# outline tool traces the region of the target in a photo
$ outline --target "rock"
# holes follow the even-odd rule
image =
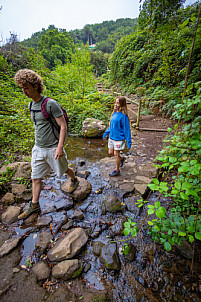
[[[123,232],[124,228],[123,223],[127,220],[124,216],[124,218],[121,218],[117,220],[115,224],[111,226],[111,229],[115,236],[116,235],[123,235]]]
[[[37,227],[44,227],[49,225],[52,220],[52,216],[41,216],[40,218],[39,216],[37,223],[34,225]]]
[[[74,260],[66,260],[59,263],[54,266],[52,272],[52,276],[57,279],[60,279],[67,280],[75,278],[81,274],[83,267],[83,266],[82,262],[77,259],[72,259]]]
[[[20,209],[21,211],[20,207],[11,206],[9,207],[8,207],[6,211],[3,213],[1,218],[3,223],[6,224],[11,224],[17,221],[18,220],[18,216],[20,213]]]
[[[105,245],[105,244],[99,241],[94,241],[93,244],[93,252],[95,255],[100,256],[102,247]]]
[[[120,270],[121,266],[121,265],[117,250],[117,247],[115,243],[110,243],[110,244],[103,246],[101,250],[100,260],[103,265],[108,269]]]
[[[136,176],[134,179],[135,183],[138,184],[143,184],[141,183],[147,184],[151,183],[152,180],[150,178],[143,176]]]
[[[3,203],[7,205],[14,204],[15,202],[15,197],[13,193],[11,193],[7,192],[3,197],[2,199],[2,203]]]
[[[143,194],[144,196],[147,190],[147,184],[135,184],[134,186],[135,190],[143,196]]]
[[[102,136],[105,131],[107,126],[106,127],[105,123],[100,120],[92,118],[88,118],[83,122],[82,127],[82,135],[85,137],[93,138],[94,137],[102,137]]]
[[[126,193],[132,192],[134,189],[134,182],[133,180],[127,181],[123,180],[125,181],[121,182],[121,184],[119,184],[119,189],[125,192]]]
[[[77,254],[79,253],[79,252],[86,243],[88,239],[88,237],[86,233],[83,229],[79,228],[75,228],[77,229],[74,229],[63,238],[59,240],[58,241],[54,247],[49,251],[47,255],[49,260],[52,261],[61,261],[72,258]]]
[[[17,166],[17,169],[14,176],[13,176],[12,180],[17,180],[18,178],[29,179],[31,178],[31,163],[29,162],[19,162]]]
[[[6,240],[0,248],[0,257],[2,257],[7,254],[11,252],[19,243],[23,237],[24,236],[20,236],[18,237],[14,237],[10,239]]]
[[[61,228],[62,231],[70,229],[73,225],[74,223],[71,219],[70,221],[63,225]]]
[[[88,177],[91,173],[90,171],[78,171],[77,174],[77,176],[83,178],[87,179]]]
[[[56,209],[56,211],[66,210],[67,211],[73,207],[73,201],[72,197],[68,196],[70,197],[66,196],[66,197],[61,199],[57,201],[56,200],[54,205]]]
[[[91,264],[90,263],[86,263],[84,266],[84,273],[86,273],[90,270],[91,266]]]
[[[78,162],[78,166],[80,166],[80,167],[84,165],[85,165],[85,161],[83,160],[82,160]]]
[[[193,250],[190,244],[191,243],[186,242],[188,241],[182,240],[180,247],[179,245],[176,246],[181,255],[188,259],[192,259],[193,255]]]
[[[124,199],[124,203],[126,204],[128,211],[132,213],[137,216],[139,216],[142,209],[142,207],[139,208],[138,205],[134,204],[137,203],[137,198],[134,196],[130,197]]]
[[[12,186],[12,193],[15,194],[22,194],[27,188],[28,187],[24,184],[14,184],[10,185]]]
[[[38,216],[38,213],[35,213],[31,215],[30,216],[22,222],[26,225],[30,224],[34,222]]]
[[[48,265],[45,261],[40,261],[35,264],[34,265],[32,269],[33,273],[35,274],[38,281],[44,281],[49,278],[50,274],[50,269]]]
[[[37,248],[44,252],[48,247],[49,244],[52,239],[53,241],[53,237],[51,233],[47,231],[44,231],[40,233],[37,239],[35,245],[36,250]]]
[[[70,217],[71,219],[75,219],[80,220],[84,219],[84,216],[82,211],[80,210],[74,210],[71,216]]]
[[[86,199],[91,192],[92,188],[91,184],[86,180],[86,179],[80,178],[78,176],[79,184],[77,188],[71,195],[75,201],[80,201]],[[61,189],[64,193],[69,194],[68,191],[70,184],[70,177],[68,180],[64,182],[61,186]]]
[[[129,251],[127,255],[124,255],[125,258],[130,261],[133,261],[136,255],[136,247],[130,242],[128,242]]]
[[[32,190],[30,189],[26,189],[25,191],[20,194],[16,194],[16,200],[17,202],[30,201],[32,198]]]
[[[112,196],[108,196],[110,197],[106,197],[105,202],[104,200],[106,211],[110,212],[114,212],[121,211],[123,210],[120,200],[119,201],[118,197]]]

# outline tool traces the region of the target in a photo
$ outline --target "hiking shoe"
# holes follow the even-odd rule
[[[28,209],[18,216],[18,219],[23,219],[23,220],[29,217],[31,214],[40,212],[41,211],[39,202],[35,203],[32,203],[32,201],[30,201]]]
[[[114,170],[113,172],[109,174],[109,176],[114,177],[115,176],[119,176],[120,175],[120,171]]]
[[[125,159],[125,158],[124,156],[120,162],[120,167],[122,167],[124,163]]]
[[[71,179],[70,188],[69,186],[68,192],[70,193],[74,192],[77,188],[79,184],[79,181],[77,177],[76,176],[74,180]]]

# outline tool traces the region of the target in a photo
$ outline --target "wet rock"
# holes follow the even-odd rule
[[[52,239],[53,241],[53,236],[50,232],[46,231],[44,231],[39,234],[35,244],[35,248],[38,249],[42,250],[40,251],[45,251],[48,247],[48,246]]]
[[[91,266],[91,264],[90,263],[86,263],[84,266],[84,271],[83,269],[84,273],[86,273],[90,270]]]
[[[22,240],[23,236],[18,236],[20,237],[14,237],[10,239],[6,240],[0,248],[0,257],[2,257],[7,254],[11,252],[16,246],[17,248],[17,246],[21,240]]]
[[[6,224],[11,224],[17,221],[18,220],[18,216],[20,212],[20,207],[10,206],[9,206],[6,211],[2,214],[1,218],[3,223]]]
[[[91,173],[90,171],[78,171],[77,174],[78,177],[87,179],[88,177]]]
[[[98,137],[102,137],[103,133],[105,132],[106,128],[107,127],[103,121],[96,119],[92,118],[88,118],[83,122],[82,127],[82,135],[85,137],[93,138]]]
[[[82,262],[77,259],[72,259],[74,260],[66,260],[59,263],[54,266],[52,272],[52,276],[55,278],[60,279],[67,280],[75,278],[80,275],[83,269],[83,265]]]
[[[7,205],[14,204],[15,202],[15,197],[13,193],[11,193],[7,192],[3,197],[2,199],[2,203],[3,203]]]
[[[115,212],[122,211],[123,209],[120,201],[118,197],[112,196],[107,197],[106,195],[106,198],[104,202],[106,210],[106,211],[111,212]]]
[[[130,242],[128,242],[128,244],[129,250],[127,255],[124,255],[125,258],[130,261],[133,261],[136,256],[136,247]]]
[[[152,292],[157,292],[159,290],[159,286],[157,282],[156,281],[152,281],[151,285],[150,285]]]
[[[106,245],[105,244],[99,241],[94,241],[93,244],[93,252],[95,255],[100,256],[102,247]]]
[[[75,201],[80,201],[86,199],[91,192],[92,188],[91,184],[85,179],[81,178],[78,177],[79,181],[79,184],[77,188],[71,195]],[[61,185],[61,189],[64,193],[69,194],[68,191],[68,189],[70,185],[70,178]]]
[[[139,216],[141,212],[142,208],[141,206],[139,209],[138,205],[134,204],[137,203],[137,198],[134,196],[131,197],[129,197],[124,199],[124,203],[125,203],[128,210],[130,212],[137,216]]]
[[[63,225],[61,228],[62,231],[70,229],[73,225],[74,223],[71,219],[70,221]]]
[[[86,243],[88,239],[88,237],[86,233],[83,229],[79,228],[76,228],[71,231],[63,238],[59,240],[58,241],[54,247],[49,251],[47,255],[49,260],[52,261],[61,261],[67,259],[73,258],[75,255],[79,253],[79,252]]]
[[[101,250],[100,260],[103,265],[108,269],[119,270],[121,269],[121,265],[119,257],[117,250],[117,247],[115,243],[111,243],[109,244],[104,246]]]
[[[56,234],[59,232],[62,227],[62,226],[66,224],[68,220],[68,217],[65,215],[64,219],[58,224],[56,228],[55,233]]]
[[[34,225],[37,227],[44,227],[49,225],[52,220],[52,216],[44,216],[46,215],[39,217],[37,223]]]
[[[35,214],[30,215],[28,218],[23,221],[23,223],[27,225],[32,223],[37,219],[38,215],[38,213],[33,213]]]
[[[78,166],[80,166],[80,167],[85,165],[85,161],[83,160],[78,162]]]
[[[118,219],[114,225],[110,227],[112,228],[111,229],[115,236],[116,235],[123,235],[124,226],[123,223],[127,220],[125,217],[123,218]]]
[[[182,242],[180,246],[176,245],[178,246],[176,246],[178,250],[181,255],[188,259],[192,259],[193,255],[193,250],[190,244],[191,243],[186,242],[188,241],[182,240]]]
[[[90,236],[91,236],[92,240],[93,239],[97,238],[102,230],[100,226],[98,225],[96,225],[93,231]]]
[[[56,209],[56,211],[66,210],[67,211],[73,207],[73,200],[70,196],[69,198],[63,198],[55,202],[54,205]]]
[[[147,283],[145,279],[141,276],[138,276],[137,280],[142,286],[146,288],[147,287]]]
[[[37,262],[33,267],[32,270],[36,276],[37,280],[40,281],[44,281],[49,278],[50,274],[50,269],[47,263],[48,262],[42,261]]]
[[[84,219],[84,216],[82,211],[80,210],[76,210],[74,211],[73,211],[72,215],[70,217],[71,219],[75,219],[80,220]]]

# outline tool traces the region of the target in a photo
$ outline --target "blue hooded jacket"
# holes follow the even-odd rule
[[[103,135],[104,138],[109,134],[110,139],[117,141],[121,141],[126,140],[127,144],[127,148],[131,148],[131,143],[132,145],[131,138],[131,133],[129,119],[127,115],[122,113],[123,112],[117,112],[115,111],[112,116],[111,118],[110,125]]]

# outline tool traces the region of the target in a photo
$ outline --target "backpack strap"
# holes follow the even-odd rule
[[[47,109],[47,103],[49,99],[52,99],[48,97],[44,99],[41,105],[41,112],[44,118],[49,121],[51,125],[52,131],[56,139],[58,140],[60,139],[56,136],[55,132],[55,128],[58,132],[60,132],[60,128],[57,124],[57,127],[54,122],[52,120],[51,116],[48,114]]]
[[[41,112],[43,115],[45,119],[49,119],[49,115],[46,108],[47,104],[47,102],[50,98],[48,98],[48,97],[44,99],[41,105]]]

